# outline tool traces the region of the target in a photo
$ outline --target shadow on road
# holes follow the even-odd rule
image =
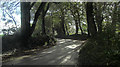
[[[59,35],[55,36],[56,38],[67,39],[80,40],[82,41],[87,39],[88,37],[88,35],[86,34],[81,35],[79,34],[74,34],[72,35]]]
[[[78,51],[79,53],[80,47],[83,45],[81,45],[84,41],[75,40],[69,39],[57,39],[57,45],[53,47],[46,49],[41,52],[39,52],[35,55],[28,55],[16,58],[15,60],[8,62],[2,64],[4,65],[76,65],[77,60],[78,56]]]

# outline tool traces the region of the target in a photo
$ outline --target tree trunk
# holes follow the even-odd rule
[[[75,34],[78,34],[78,28],[79,30],[78,25],[78,24],[77,20],[75,20],[76,32]]]
[[[31,36],[34,30],[38,19],[40,14],[44,8],[46,4],[46,2],[42,2],[38,8],[38,9],[35,14],[34,20],[32,25],[30,34]]]
[[[86,5],[86,10],[87,18],[88,30],[88,35],[92,36],[96,36],[94,35],[98,32],[97,31],[94,19],[93,10],[93,3],[92,2],[88,2]]]
[[[68,29],[66,24],[65,25],[66,30],[68,36],[69,34]]]
[[[82,36],[83,35],[83,31],[81,26],[80,17],[79,11],[77,11],[78,17],[79,26],[81,31]]]
[[[52,21],[52,30],[53,36],[55,34],[54,23]]]
[[[35,29],[36,23],[40,14],[40,13],[44,7],[46,3],[41,3],[36,13],[35,12],[35,17],[31,28],[30,25],[30,11],[31,7],[30,2],[23,2],[19,3],[21,4],[21,35],[20,39],[21,41],[21,45],[20,46],[24,48],[27,48],[28,45],[27,44],[28,41],[27,41],[29,38],[29,36],[30,38],[34,30]]]
[[[54,36],[55,31],[54,27],[53,18],[52,14],[51,12],[52,22],[52,32]]]
[[[75,34],[78,34],[78,28],[79,30],[78,25],[78,23],[76,18],[72,10],[71,11],[74,18],[76,29],[76,30]]]
[[[22,46],[26,46],[28,38],[30,37],[30,9],[29,11],[30,6],[30,2],[21,2],[21,36],[22,40],[21,38],[22,42]]]
[[[84,34],[81,26],[81,23],[79,21],[79,25],[81,32],[82,36]]]
[[[61,24],[62,28],[62,31],[65,36],[65,29],[64,22],[65,24],[64,19],[63,17],[62,20]]]
[[[62,32],[65,36],[66,35],[65,31],[66,33],[65,29],[65,25],[64,27],[65,22],[64,19],[65,19],[64,15],[64,11],[61,9],[62,14],[61,19],[62,20],[61,23]]]
[[[96,11],[95,9],[96,13],[96,21],[98,28],[98,33],[101,33],[102,31],[102,23],[103,19],[102,10],[101,5],[102,7],[102,3],[96,3],[98,4],[94,6],[96,6]]]
[[[49,4],[51,3],[48,3],[46,10],[44,8],[42,11],[42,34],[45,34],[46,35],[45,22],[45,16],[49,8]]]
[[[46,34],[45,27],[45,14],[43,9],[42,14],[42,34]]]
[[[78,34],[78,28],[79,30],[78,25],[77,19],[75,15],[76,11],[75,13],[73,10],[70,10],[74,18],[76,29],[75,35],[76,34]]]

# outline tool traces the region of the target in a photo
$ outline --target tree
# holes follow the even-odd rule
[[[49,8],[50,4],[51,3],[48,3],[46,9],[43,9],[42,14],[42,34],[46,34],[45,25],[45,16]]]
[[[64,34],[66,34],[65,27],[65,19],[64,21],[65,17],[64,9],[62,8],[60,8],[61,14],[61,22],[62,34],[66,35]]]
[[[0,16],[1,21],[4,21],[2,23],[6,24],[4,26],[8,27],[10,28],[5,30],[5,28],[3,28],[4,32],[3,34],[6,35],[12,35],[17,32],[17,31],[20,26],[19,27],[20,21],[18,20],[19,19],[15,17],[17,16],[21,13],[17,10],[19,10],[20,3],[21,2],[17,1],[12,0],[11,2],[2,2],[0,3],[1,7],[0,5],[0,10],[2,10],[1,14],[2,13],[1,17],[2,16],[1,18]],[[13,29],[14,29],[14,30],[13,31]]]
[[[66,35],[65,24],[65,5],[64,7],[65,3],[55,3],[56,6],[60,8],[55,8],[57,9],[56,12],[57,13],[59,14],[57,14],[59,19],[61,20],[56,22],[60,22],[58,24],[60,25],[57,25],[56,30],[59,36],[60,35]]]
[[[28,46],[26,45],[28,40],[30,36],[30,2],[21,2],[21,45],[19,46],[26,48]]]
[[[94,19],[93,10],[93,3],[91,2],[87,2],[86,7],[87,20],[88,28],[88,36],[95,36],[97,32],[97,31]]]
[[[30,35],[30,2],[21,2],[21,33],[22,37],[26,38],[27,40]]]
[[[82,19],[84,17],[83,13],[84,13],[83,10],[84,10],[83,5],[82,3],[70,3],[70,10],[75,22],[76,29],[76,33],[77,35],[80,28],[81,34],[83,34],[82,23]],[[83,17],[82,17],[82,16],[83,16]]]
[[[78,19],[79,27],[81,31],[82,36],[83,34],[83,30],[81,25],[81,21],[80,18],[81,20],[80,13],[79,11],[81,9],[77,7],[77,13],[78,17],[77,15]],[[82,6],[82,13],[83,11],[84,10],[82,5],[81,5],[78,7]],[[78,10],[78,9],[79,9],[79,10]]]
[[[20,5],[19,6],[20,2],[16,1],[11,1],[13,2],[3,2],[1,7],[3,12],[3,17],[1,17],[5,19],[3,20],[9,19],[5,17],[7,16],[7,15],[11,18],[17,28],[17,23],[15,18],[16,17],[12,15],[15,14],[17,14],[16,8],[17,10],[18,8]]]
[[[78,26],[77,15],[76,17],[77,12],[76,5],[75,5],[71,3],[69,4],[71,4],[70,8],[71,14],[72,14],[75,21],[76,31],[75,35],[76,34],[78,34],[79,27]],[[74,7],[75,7],[75,8],[74,9]]]
[[[27,47],[27,45],[26,45],[28,42],[28,40],[31,36],[35,28],[36,24],[37,21],[40,14],[44,7],[46,3],[41,3],[38,9],[35,14],[34,20],[32,26],[30,24],[30,9],[32,8],[30,4],[30,2],[21,2],[21,44],[22,42],[21,46]]]
[[[35,15],[31,29],[30,35],[32,35],[33,32],[35,28],[37,22],[40,15],[40,14],[45,7],[46,3],[47,2],[42,2],[38,8],[35,14]]]
[[[22,35],[25,35],[26,37],[30,37],[34,30],[36,25],[36,23],[40,14],[45,6],[46,3],[44,2],[45,3],[41,3],[36,12],[35,15],[32,25],[31,27],[30,24],[30,11],[31,7],[30,6],[30,2],[21,2],[21,17],[22,15],[21,20],[22,20],[21,23],[22,23],[21,26]],[[28,31],[27,32],[27,30],[28,30]],[[26,32],[25,33],[25,31],[26,31]],[[29,35],[26,35],[27,34]]]
[[[103,6],[103,3],[94,3],[96,4],[95,7],[95,14],[96,12],[95,17],[98,29],[98,33],[101,33],[102,31],[102,25],[103,17],[102,12],[103,8],[102,10]]]

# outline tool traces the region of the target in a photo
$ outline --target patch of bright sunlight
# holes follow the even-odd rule
[[[68,61],[71,57],[71,55],[70,55],[66,57],[65,57],[61,63],[64,63]]]
[[[58,42],[60,43],[64,43],[66,41],[60,41],[62,42]]]
[[[69,54],[73,52],[74,51],[71,51],[67,53],[69,53]]]
[[[76,42],[78,40],[73,40],[73,42]]]
[[[57,39],[60,41],[64,41],[66,39]]]
[[[22,56],[15,59],[19,60],[32,56],[30,55],[25,55],[27,56]]]
[[[61,39],[63,40],[59,40],[59,43],[64,43],[65,41],[65,39]]]
[[[60,59],[64,57],[65,56],[61,56],[56,59]]]
[[[65,41],[65,39],[61,39],[58,41]]]
[[[46,51],[41,53],[51,53],[56,50],[51,50],[53,51]]]
[[[38,49],[33,49],[31,50],[27,50],[23,52],[25,52],[36,51]]]
[[[77,50],[78,53],[80,50]]]
[[[71,39],[62,39],[58,41],[60,42],[58,43],[63,43],[67,41],[71,41]]]
[[[73,41],[70,39],[64,39],[67,41]]]
[[[64,48],[69,48],[73,49],[79,46],[79,45],[74,44],[72,45],[67,46]]]

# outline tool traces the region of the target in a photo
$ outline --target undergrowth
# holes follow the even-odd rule
[[[112,65],[120,65],[120,35],[118,34],[108,33],[108,30],[98,35],[96,35],[96,37],[89,38],[85,44],[85,45],[81,50],[79,53],[79,56],[78,65],[109,65],[107,66]]]

